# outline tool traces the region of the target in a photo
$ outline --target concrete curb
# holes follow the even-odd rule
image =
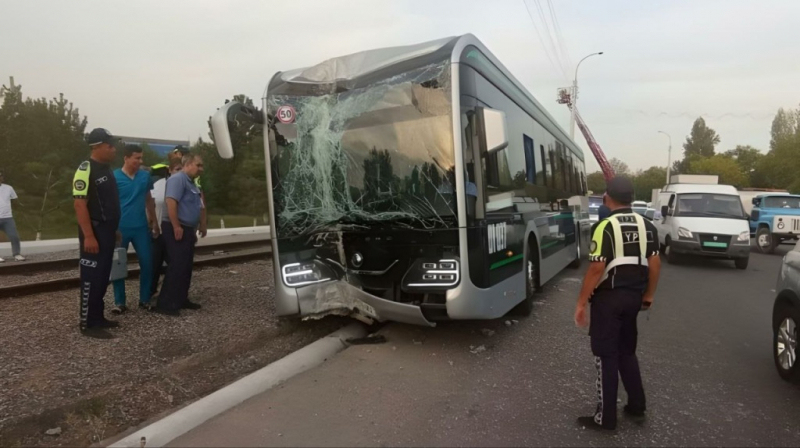
[[[366,336],[366,328],[360,324],[351,324],[298,350],[227,386],[114,443],[109,447],[141,447],[141,438],[146,438],[146,447],[162,447],[214,417],[296,375],[321,364],[326,360],[347,347],[345,340],[349,338],[357,338]]]

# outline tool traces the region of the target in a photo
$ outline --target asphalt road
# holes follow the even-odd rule
[[[633,445],[728,446],[800,446],[800,388],[781,381],[772,363],[770,318],[776,278],[785,246],[775,255],[752,254],[749,270],[737,271],[731,262],[701,260],[676,266],[665,264],[651,317],[640,315],[639,356],[648,398],[648,419],[642,426],[626,420],[620,411],[626,396],[621,392],[619,425],[615,434],[599,433],[578,427],[575,418],[593,412],[596,375],[586,330],[576,329],[571,320],[582,271],[568,270],[546,286],[532,316],[506,327],[504,321],[447,323],[431,330],[392,323],[381,330],[388,340],[384,345],[352,346],[327,363],[237,407],[176,440],[172,446],[457,446],[503,446],[536,445],[581,446]],[[488,337],[484,329],[496,332]]]

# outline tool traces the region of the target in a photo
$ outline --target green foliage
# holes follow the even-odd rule
[[[732,185],[738,188],[742,188],[749,187],[749,176],[742,169],[734,158],[724,155],[714,155],[716,156],[702,158],[692,161],[689,166],[689,170],[688,174],[707,174],[719,176],[719,183],[728,185]]]
[[[591,173],[587,175],[587,187],[593,194],[597,195],[601,194],[605,192],[606,186],[605,179],[601,171],[596,171],[598,172]]]
[[[650,202],[653,189],[661,189],[665,185],[666,179],[666,169],[662,167],[655,167],[655,166],[645,170],[641,170],[631,177],[634,185],[635,196],[636,200],[641,200]]]
[[[692,127],[691,132],[683,146],[685,158],[691,155],[698,155],[704,157],[712,157],[715,153],[715,145],[720,142],[720,137],[715,131],[707,126],[703,118],[699,117],[695,121]]]

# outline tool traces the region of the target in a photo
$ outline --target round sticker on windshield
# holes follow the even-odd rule
[[[286,124],[294,122],[296,114],[294,108],[290,105],[283,105],[278,108],[276,113],[278,120],[282,123]]]

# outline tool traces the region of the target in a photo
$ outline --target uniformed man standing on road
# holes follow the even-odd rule
[[[592,429],[615,430],[617,421],[617,390],[620,376],[628,396],[628,403],[624,408],[625,414],[637,419],[644,418],[646,403],[636,352],[637,340],[637,316],[640,310],[648,310],[652,305],[660,271],[657,230],[652,223],[631,210],[634,193],[632,182],[624,177],[616,177],[607,184],[606,204],[611,211],[610,216],[596,225],[590,247],[590,265],[583,282],[575,313],[575,324],[581,327],[587,326],[587,304],[591,302],[591,325],[590,330],[591,346],[598,372],[598,404],[594,416],[578,418],[579,424]]]
[[[74,176],[73,185],[74,206],[79,227],[80,271],[81,282],[80,303],[80,328],[84,335],[99,338],[108,338],[112,336],[103,329],[118,327],[118,323],[106,319],[104,315],[104,298],[109,282],[114,248],[119,240],[120,203],[116,181],[109,164],[114,160],[116,139],[106,129],[98,128],[91,131],[88,137],[88,142],[91,149],[91,158],[80,165]]]

